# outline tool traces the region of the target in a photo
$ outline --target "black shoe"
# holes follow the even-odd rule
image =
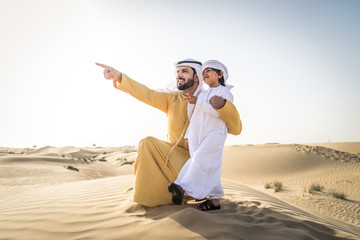
[[[177,205],[181,205],[183,201],[184,195],[184,191],[181,186],[178,185],[174,183],[170,183],[168,187],[168,191],[172,194],[172,202]]]
[[[213,199],[209,199],[199,205],[198,206],[197,208],[202,211],[204,211],[217,210],[221,208],[220,203],[217,205],[215,205],[213,201],[211,200]]]

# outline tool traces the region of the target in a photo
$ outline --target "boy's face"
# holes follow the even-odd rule
[[[211,87],[216,87],[220,85],[219,81],[219,77],[220,78],[222,77],[218,75],[216,71],[215,71],[211,68],[207,68],[203,70],[203,78],[204,82],[210,86]]]

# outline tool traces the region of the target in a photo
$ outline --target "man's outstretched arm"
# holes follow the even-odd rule
[[[159,109],[166,113],[168,108],[169,94],[162,92],[155,91],[150,89],[144,85],[137,82],[133,80],[126,75],[111,67],[100,63],[95,64],[103,68],[104,68],[104,75],[105,79],[113,80],[114,87],[129,94],[135,98],[149,105]]]

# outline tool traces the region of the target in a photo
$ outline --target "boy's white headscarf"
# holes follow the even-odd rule
[[[202,66],[202,72],[207,68],[211,68],[215,69],[220,70],[223,72],[224,82],[225,85],[229,90],[234,87],[233,86],[228,84],[226,84],[226,82],[228,78],[228,70],[226,66],[222,63],[220,61],[214,60],[207,60]]]
[[[207,68],[211,68],[215,69],[220,70],[223,72],[224,81],[225,83],[228,78],[228,70],[226,66],[222,63],[220,61],[214,60],[209,60],[205,62],[202,67],[202,71],[203,71]]]

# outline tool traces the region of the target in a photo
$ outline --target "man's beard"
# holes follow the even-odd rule
[[[178,84],[177,86],[178,90],[184,90],[189,88],[193,86],[194,86],[194,78],[190,79],[185,83],[179,86]]]

